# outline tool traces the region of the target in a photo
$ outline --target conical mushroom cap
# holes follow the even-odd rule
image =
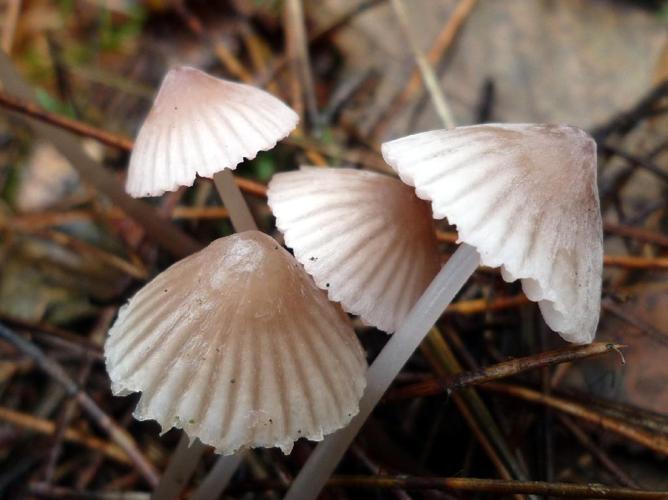
[[[255,230],[216,240],[203,250],[173,265],[145,286],[122,308],[105,344],[105,359],[114,395],[143,392],[134,415],[139,420],[156,419],[165,431],[172,427],[183,428],[191,439],[196,437],[225,455],[246,447],[279,447],[288,454],[294,441],[302,437],[315,440],[344,426],[358,410],[358,403],[365,386],[366,363],[364,354],[347,316],[320,291],[293,257],[268,236]]]
[[[163,81],[152,108],[137,136],[130,160],[125,191],[134,197],[154,196],[186,186],[192,185],[197,175],[210,178],[217,172],[226,169],[234,169],[244,158],[253,159],[259,151],[272,149],[278,141],[287,136],[295,127],[298,121],[296,113],[282,102],[263,90],[247,85],[222,80],[190,67],[178,67],[169,71]]]
[[[425,132],[383,144],[383,157],[398,173],[403,181],[415,187],[418,197],[431,201],[434,218],[446,218],[458,228],[459,240],[477,248],[484,266],[500,267],[505,281],[521,279],[524,291],[530,300],[537,301],[548,325],[568,341],[582,343],[593,341],[599,317],[602,267],[602,227],[596,180],[596,145],[592,138],[582,130],[566,125],[491,124]]]
[[[277,220],[277,227],[284,233],[286,244],[293,249],[296,257],[313,277],[319,287],[327,290],[330,299],[341,303],[346,311],[359,316],[364,322],[387,332],[394,332],[440,268],[440,260],[429,205],[415,196],[413,190],[396,179],[372,172],[349,169],[303,167],[299,170],[275,175],[269,185],[268,202]]]

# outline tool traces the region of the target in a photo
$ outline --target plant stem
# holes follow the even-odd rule
[[[227,486],[234,473],[242,461],[244,454],[243,452],[238,452],[233,455],[221,456],[200,485],[190,498],[193,500],[206,500],[214,498],[219,498],[222,493]]]
[[[409,313],[402,326],[390,339],[384,348],[371,365],[367,373],[367,387],[360,403],[360,411],[352,420],[349,425],[333,434],[317,446],[288,491],[285,500],[307,500],[316,498],[347,449],[382,396],[447,306],[479,265],[479,255],[474,248],[466,244],[462,244],[438,274]]]
[[[409,24],[408,17],[405,6],[402,0],[391,0],[391,4],[404,34],[409,43],[411,50],[419,68],[424,84],[427,89],[438,116],[447,128],[451,128],[455,127],[455,121],[449,105],[444,95],[434,71],[432,67],[420,48]]]

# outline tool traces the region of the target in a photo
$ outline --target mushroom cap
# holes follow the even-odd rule
[[[429,205],[415,196],[413,190],[396,179],[371,172],[345,168],[303,167],[299,170],[275,175],[268,187],[268,203],[276,218],[277,227],[284,233],[286,245],[292,248],[297,259],[314,278],[319,287],[327,290],[330,299],[341,303],[347,312],[360,316],[363,322],[390,333],[396,331],[406,315],[440,269],[440,258]]]
[[[193,184],[196,176],[209,177],[224,169],[234,169],[244,158],[253,159],[259,151],[271,149],[294,129],[298,121],[298,115],[281,101],[263,90],[247,85],[218,79],[192,67],[177,67],[168,72],[162,83],[151,110],[138,133],[130,159],[125,190],[133,197],[155,196]]]
[[[458,228],[459,240],[475,247],[480,252],[482,265],[501,268],[502,276],[508,282],[521,279],[524,292],[530,300],[538,302],[545,322],[568,342],[585,343],[593,341],[599,317],[603,250],[601,218],[597,188],[596,143],[586,132],[572,126],[529,124],[489,124],[420,133],[382,144],[383,156],[407,184],[414,186],[418,197],[431,201],[433,214],[438,219],[445,217]]]
[[[143,392],[133,416],[140,420],[157,420],[165,431],[172,427],[183,428],[191,439],[197,437],[204,443],[214,446],[219,453],[230,454],[241,448],[278,446],[287,454],[297,439],[323,440],[323,436],[345,426],[357,411],[365,385],[366,362],[364,353],[347,316],[318,289],[294,258],[269,236],[256,231],[249,231],[216,240],[204,249],[171,266],[145,286],[122,308],[105,344],[106,365],[115,395]]]

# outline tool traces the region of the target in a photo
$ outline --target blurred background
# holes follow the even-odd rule
[[[407,22],[418,46],[434,69],[460,125],[487,122],[562,122],[583,127],[599,144],[599,184],[605,232],[606,264],[598,341],[625,345],[621,352],[535,370],[504,380],[500,387],[466,391],[460,397],[406,392],[379,407],[337,472],[342,474],[459,476],[573,482],[600,482],[615,486],[668,490],[668,198],[668,2],[605,0],[405,0],[406,16],[401,20],[386,0],[305,0],[301,19],[278,0],[164,1],[3,0],[0,4],[1,44],[45,115],[84,124],[77,133],[79,144],[108,176],[93,183],[53,147],[50,135],[27,127],[26,117],[36,113],[8,99],[6,67],[0,75],[0,322],[27,339],[136,441],[146,460],[161,471],[177,441],[175,431],[160,437],[157,424],[132,420],[135,397],[113,398],[104,367],[101,345],[119,307],[152,276],[188,252],[162,246],[112,197],[112,184],[123,184],[131,142],[168,68],[188,64],[224,78],[259,85],[289,103],[303,117],[300,129],[275,149],[241,165],[237,171],[248,182],[243,189],[262,228],[279,239],[263,190],[272,174],[304,164],[349,166],[391,173],[379,153],[381,141],[442,126],[422,82],[402,22]],[[150,487],[97,418],[91,416],[56,376],[46,374],[36,359],[0,339],[0,498],[119,498],[146,498]],[[564,346],[559,338],[546,329],[534,304],[528,304],[517,284],[505,284],[497,273],[481,270],[439,324],[446,351],[416,353],[396,384],[405,386],[434,377],[439,356],[452,355],[450,370],[471,369]],[[233,232],[210,181],[202,178],[192,187],[148,201],[162,223],[171,222],[201,244]],[[232,498],[276,498],[309,454],[312,445],[301,441],[290,456],[266,449],[251,455],[232,482]],[[373,487],[361,490],[352,483],[324,493],[329,498],[487,498],[486,494]],[[386,340],[385,334],[356,325],[371,360]],[[444,255],[454,250],[452,227],[439,226]],[[200,481],[215,458],[209,452],[192,482]],[[481,432],[497,452],[489,452],[480,439]]]

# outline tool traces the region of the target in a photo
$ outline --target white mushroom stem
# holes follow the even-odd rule
[[[192,496],[190,500],[206,500],[219,498],[243,459],[244,452],[238,452],[233,455],[225,456],[221,456]]]
[[[185,432],[182,432],[178,445],[171,457],[167,467],[161,478],[159,483],[152,495],[152,499],[157,500],[171,500],[178,497],[194,471],[205,448],[205,447],[197,438],[191,445],[188,437]]]
[[[190,478],[201,457],[205,447],[199,440],[195,440],[190,446],[189,437],[183,432],[178,445],[169,462],[152,497],[155,500],[171,500],[179,496],[182,489]],[[228,211],[233,226],[236,232],[241,232],[249,230],[256,230],[257,226],[248,206],[234,179],[232,172],[228,168],[214,174],[214,183],[223,202]],[[205,480],[197,491],[196,495],[211,491],[223,491],[241,461],[242,454],[237,454],[229,457],[224,456],[220,458]],[[201,496],[201,498],[215,498],[215,496]]]
[[[367,387],[360,403],[360,411],[352,420],[348,426],[329,436],[317,446],[293,482],[284,500],[311,500],[317,497],[344,454],[374,408],[400,371],[443,312],[479,265],[480,257],[475,248],[466,244],[462,244],[434,279],[407,316],[402,326],[390,339],[369,368],[367,375]]]
[[[248,206],[234,179],[232,172],[228,168],[216,173],[213,178],[215,185],[222,200],[229,213],[232,224],[236,232],[241,232],[249,230],[257,230],[257,226]]]

